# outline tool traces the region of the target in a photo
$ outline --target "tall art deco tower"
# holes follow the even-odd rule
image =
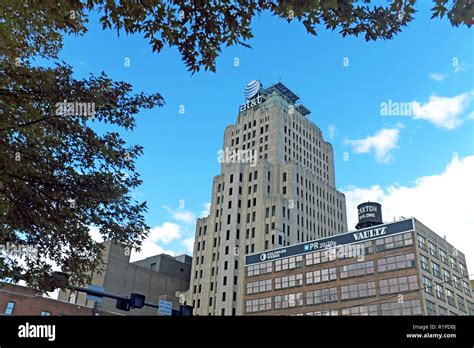
[[[345,196],[336,190],[332,144],[323,140],[321,130],[308,119],[309,110],[296,102],[300,99],[280,82],[263,89],[259,81],[251,81],[245,89],[246,102],[240,108],[236,124],[225,128],[223,148],[221,152],[221,174],[214,177],[210,212],[209,216],[197,220],[190,289],[187,302],[194,306],[194,315],[238,315],[242,313],[244,266],[245,255],[338,234],[347,230]]]

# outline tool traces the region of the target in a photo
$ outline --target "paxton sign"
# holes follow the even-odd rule
[[[307,253],[359,242],[380,238],[390,235],[407,232],[414,229],[414,225],[413,218],[392,223],[376,226],[352,232],[350,232],[310,242],[302,243],[274,250],[256,254],[248,255],[245,258],[245,264],[250,265],[258,263]]]
[[[366,202],[368,203],[363,203],[359,205],[358,206],[358,213],[359,223],[370,222],[368,221],[373,222],[382,223],[382,217],[381,206],[379,203],[373,202]]]

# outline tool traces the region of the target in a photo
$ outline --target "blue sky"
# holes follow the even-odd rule
[[[253,48],[235,47],[224,48],[217,62],[217,73],[199,72],[191,76],[175,48],[164,48],[160,54],[153,53],[146,40],[139,35],[117,37],[116,31],[103,31],[95,14],[90,17],[89,31],[84,37],[66,37],[60,57],[73,66],[78,78],[104,71],[114,79],[131,83],[137,91],[160,92],[166,101],[165,107],[141,112],[137,118],[137,128],[132,132],[122,133],[127,142],[144,146],[146,153],[137,161],[137,168],[144,182],[136,193],[136,197],[149,203],[149,212],[146,217],[150,226],[163,228],[160,233],[167,233],[165,223],[179,226],[166,238],[158,237],[154,239],[164,250],[185,251],[183,240],[191,238],[194,232],[193,216],[199,216],[205,203],[210,201],[212,178],[220,172],[216,154],[222,145],[224,127],[235,122],[239,105],[244,101],[243,88],[249,80],[258,79],[267,86],[280,80],[297,94],[305,106],[312,111],[310,118],[323,131],[324,137],[333,143],[337,186],[353,199],[374,198],[374,185],[383,191],[382,201],[394,192],[389,190],[415,189],[420,185],[419,178],[426,177],[434,178],[448,173],[447,166],[455,161],[467,167],[474,150],[473,89],[474,50],[472,30],[452,27],[447,19],[430,21],[432,1],[419,1],[415,18],[404,31],[390,41],[365,42],[364,38],[342,37],[321,27],[317,36],[310,36],[298,22],[289,23],[265,13],[253,21],[254,38],[248,42]],[[417,116],[381,116],[381,103],[389,101],[409,103],[416,102],[419,107]],[[239,67],[234,66],[234,58],[239,58]],[[180,105],[184,106],[185,114],[179,114]],[[131,59],[129,68],[124,63],[126,58]],[[334,129],[331,139],[329,127]],[[419,191],[410,191],[417,197]],[[184,207],[178,204],[184,199]]]

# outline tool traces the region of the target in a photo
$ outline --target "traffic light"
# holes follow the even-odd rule
[[[193,308],[192,306],[186,305],[180,305],[180,316],[192,316]]]
[[[130,311],[130,303],[128,299],[117,299],[116,304],[116,308],[123,311]]]
[[[130,296],[130,301],[129,299],[130,307],[133,308],[141,308],[144,306],[145,302],[145,296],[140,294],[134,293],[133,292]]]

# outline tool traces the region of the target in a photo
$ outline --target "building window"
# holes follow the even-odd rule
[[[464,298],[458,295],[457,297],[458,303],[458,309],[464,312],[466,312],[466,310]]]
[[[443,263],[447,264],[447,255],[445,251],[441,249],[439,250],[440,254],[440,258]]]
[[[414,267],[415,265],[415,257],[414,253],[409,253],[407,254],[398,255],[384,258],[377,259],[377,266],[378,272],[383,272],[392,271],[405,268]]]
[[[471,296],[471,293],[469,284],[467,282],[463,281],[462,284],[463,282],[463,288],[464,294],[469,295],[467,296]]]
[[[419,248],[423,249],[424,251],[425,249],[425,238],[422,236],[418,234],[417,235],[417,240]]]
[[[335,310],[326,310],[310,312],[305,313],[306,315],[311,316],[338,316],[338,311],[337,309]],[[376,308],[376,305],[375,306]]]
[[[308,254],[305,255],[306,265],[310,265],[333,261],[336,259],[336,252],[324,251],[320,252],[316,252]]]
[[[450,274],[450,273],[447,269],[443,269],[444,279],[445,282],[448,283],[451,281]]]
[[[468,313],[470,316],[474,316],[474,303],[469,301],[467,301],[468,311]]]
[[[303,275],[301,274],[295,274],[297,275],[292,275],[281,277],[276,278],[274,279],[275,285],[275,290],[287,288],[291,287],[295,287],[303,285]]]
[[[428,300],[426,300],[427,315],[436,315],[436,308],[435,303],[432,302]]]
[[[267,280],[263,280],[249,283],[246,284],[246,288],[247,294],[251,294],[269,291],[273,290],[272,289],[272,279],[265,279]]]
[[[40,317],[41,316],[50,316],[51,314],[51,312],[47,311],[41,311]]]
[[[428,247],[430,255],[435,257],[437,256],[436,251],[436,247],[433,243],[429,241],[428,243]]]
[[[467,273],[465,265],[461,263],[459,263],[459,269],[460,273],[464,276],[467,276]]]
[[[341,299],[344,300],[374,296],[376,295],[375,282],[366,282],[364,283],[353,284],[345,286],[341,286]]]
[[[315,284],[323,282],[332,281],[337,279],[336,268],[329,268],[325,269],[317,270],[315,271],[306,273],[306,284]]]
[[[422,277],[422,282],[424,289],[425,293],[431,294],[431,295],[433,294],[432,285],[431,279],[425,276]]]
[[[339,269],[340,271],[340,277],[341,279],[350,277],[361,276],[374,273],[374,261],[365,261],[367,262],[362,262],[350,264],[342,266],[341,265]]]
[[[429,272],[430,270],[428,262],[428,259],[424,256],[420,254],[420,262],[422,269]]]
[[[413,300],[406,300],[402,302],[397,301],[381,303],[380,307],[381,309],[381,315],[421,315],[421,304],[419,299],[415,299]]]
[[[272,308],[271,303],[272,305],[272,300],[271,296],[266,298],[262,298],[251,300],[247,300],[246,303],[246,313],[250,313],[254,312],[265,311],[271,310]]]
[[[432,261],[432,267],[433,275],[439,278],[441,278],[441,274],[440,270],[439,265]]]
[[[338,288],[335,287],[331,288],[322,289],[311,291],[306,292],[306,304],[308,305],[324,303],[328,303],[337,301],[337,289]]]
[[[260,263],[255,265],[251,265],[246,267],[247,272],[247,276],[254,276],[271,273],[272,271],[272,260],[268,262]]]
[[[357,316],[375,316],[378,314],[377,311],[377,306],[378,305],[375,304],[371,305],[364,305],[351,307],[347,308],[343,308],[341,313],[342,315]]]
[[[13,313],[14,308],[15,306],[15,302],[11,301],[9,301],[6,306],[4,313],[6,315],[12,315]]]
[[[456,261],[456,259],[451,256],[450,257],[450,263],[451,267],[453,270],[457,270]]]
[[[292,257],[280,260],[276,260],[275,263],[275,270],[276,272],[289,269],[299,268],[303,267],[303,258],[300,254],[300,256]]]
[[[435,284],[435,287],[436,297],[441,300],[445,301],[445,297],[444,293],[443,288],[440,284]]]
[[[459,278],[455,275],[453,275],[453,277],[454,287],[459,290],[461,290],[460,281],[459,283]]]
[[[226,300],[226,292],[223,292],[222,295],[222,301],[225,302]]]
[[[389,237],[384,238],[380,238],[375,241],[376,243],[376,251],[379,252],[396,248],[398,248],[411,245],[413,244],[412,234],[413,233],[409,232],[402,235],[391,236]]]
[[[286,295],[276,296],[274,298],[274,308],[277,309],[281,309],[294,307],[299,306],[303,306],[303,293],[301,292],[302,293],[284,294]]]
[[[446,289],[446,293],[447,301],[450,305],[455,306],[455,304],[454,295],[452,291],[448,289]]]

